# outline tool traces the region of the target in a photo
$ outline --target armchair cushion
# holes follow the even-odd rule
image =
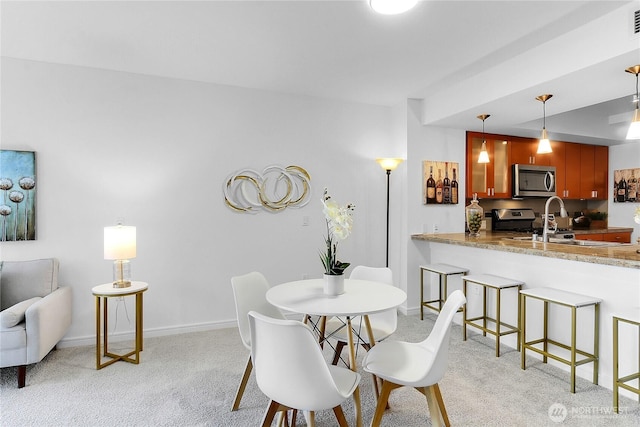
[[[0,312],[0,326],[3,328],[10,328],[25,320],[25,313],[28,308],[32,305],[43,298],[39,297],[35,297],[16,304]]]
[[[4,261],[2,267],[2,273],[0,277],[0,285],[1,293],[0,310],[3,310],[21,302],[36,297],[44,297],[58,288],[58,275],[59,263],[57,259],[52,258],[27,261]]]

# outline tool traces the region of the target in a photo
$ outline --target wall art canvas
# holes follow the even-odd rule
[[[436,205],[459,204],[459,166],[457,162],[437,161],[424,160],[423,165],[422,185],[423,191],[423,204],[430,205]]]
[[[35,152],[25,151],[0,150],[0,188],[1,192],[0,211],[0,241],[13,241],[36,240],[36,171]]]
[[[613,201],[617,203],[623,203],[627,202],[636,203],[640,202],[640,198],[638,196],[640,180],[640,168],[614,170],[614,178]]]

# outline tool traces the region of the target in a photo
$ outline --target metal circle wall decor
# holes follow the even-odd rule
[[[310,176],[306,170],[301,167],[292,165],[285,167],[272,165],[265,168],[261,174],[251,169],[243,169],[236,172],[226,178],[223,190],[226,205],[234,211],[246,213],[257,213],[262,209],[273,212],[277,212],[289,207],[303,207],[309,202],[310,186]]]

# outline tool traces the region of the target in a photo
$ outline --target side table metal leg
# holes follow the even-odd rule
[[[100,370],[101,350],[100,352],[101,346],[101,326],[100,322],[101,318],[101,305],[100,296],[95,296],[96,302],[95,308],[96,316],[96,370]]]

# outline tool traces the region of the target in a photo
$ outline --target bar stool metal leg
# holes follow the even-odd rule
[[[575,393],[575,386],[576,364],[576,311],[576,307],[571,307],[571,364],[570,362],[571,370],[571,393]]]

